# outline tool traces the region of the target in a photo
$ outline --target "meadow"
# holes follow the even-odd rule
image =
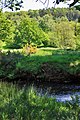
[[[13,79],[18,77],[19,75],[19,78],[21,74],[26,73],[30,73],[34,74],[34,75],[39,73],[42,72],[44,64],[47,68],[45,69],[48,69],[52,66],[58,70],[61,70],[68,74],[73,75],[79,76],[80,70],[80,51],[78,50],[79,51],[71,50],[66,50],[54,48],[38,48],[36,53],[34,54],[30,54],[29,56],[25,53],[22,52],[22,50],[6,50],[8,51],[3,50],[1,54],[1,58],[0,71],[0,78],[6,78]]]

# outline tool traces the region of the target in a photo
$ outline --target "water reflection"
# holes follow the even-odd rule
[[[56,97],[57,101],[65,102],[66,101],[71,101],[73,96],[75,98],[76,95],[80,96],[80,92],[74,92],[76,93],[71,94],[73,93],[69,94],[68,92],[65,96],[65,94],[61,94],[53,96],[50,97]],[[71,96],[72,96],[72,97],[71,98]]]
[[[19,87],[21,87],[25,86],[27,88],[33,86],[36,90],[39,96],[40,94],[40,96],[47,95],[45,96],[55,98],[56,98],[58,102],[59,101],[63,102],[72,100],[71,96],[74,97],[77,95],[80,96],[80,84],[70,84],[72,83],[66,84],[57,84],[49,82],[48,83],[46,82],[41,82],[43,81],[39,82],[41,81],[37,82],[39,81],[35,82],[33,80],[33,82],[28,80],[27,82],[25,79],[25,82],[21,82],[17,85],[19,85]]]
[[[70,84],[59,84],[47,83],[49,84],[45,83],[41,84],[43,83],[35,83],[37,84],[34,83],[33,85],[37,91],[38,94],[42,96],[46,94],[48,97],[56,98],[58,102],[59,101],[63,102],[72,100],[71,96],[74,97],[77,95],[80,96],[80,85],[76,84],[78,85]]]

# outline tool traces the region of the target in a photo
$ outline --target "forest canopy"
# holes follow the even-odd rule
[[[0,12],[0,45],[1,45],[0,47],[13,48],[21,48],[28,44],[36,45],[38,47],[45,46],[43,47],[49,46],[61,48],[80,49],[80,11],[76,10],[73,6],[73,8],[52,8],[36,10],[32,10],[16,12]]]

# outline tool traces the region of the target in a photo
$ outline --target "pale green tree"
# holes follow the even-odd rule
[[[60,22],[59,20],[55,25],[54,39],[54,45],[55,43],[57,47],[64,48],[64,49],[68,47],[70,48],[74,48],[72,49],[76,48],[76,44],[74,32],[74,26],[73,22],[69,22],[69,21],[62,18]]]
[[[80,23],[76,23],[76,43],[77,49],[80,49]]]

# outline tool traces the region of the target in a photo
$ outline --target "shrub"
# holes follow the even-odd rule
[[[25,45],[23,48],[23,52],[22,50],[23,53],[28,55],[29,54],[33,54],[37,52],[37,47],[30,45]]]

